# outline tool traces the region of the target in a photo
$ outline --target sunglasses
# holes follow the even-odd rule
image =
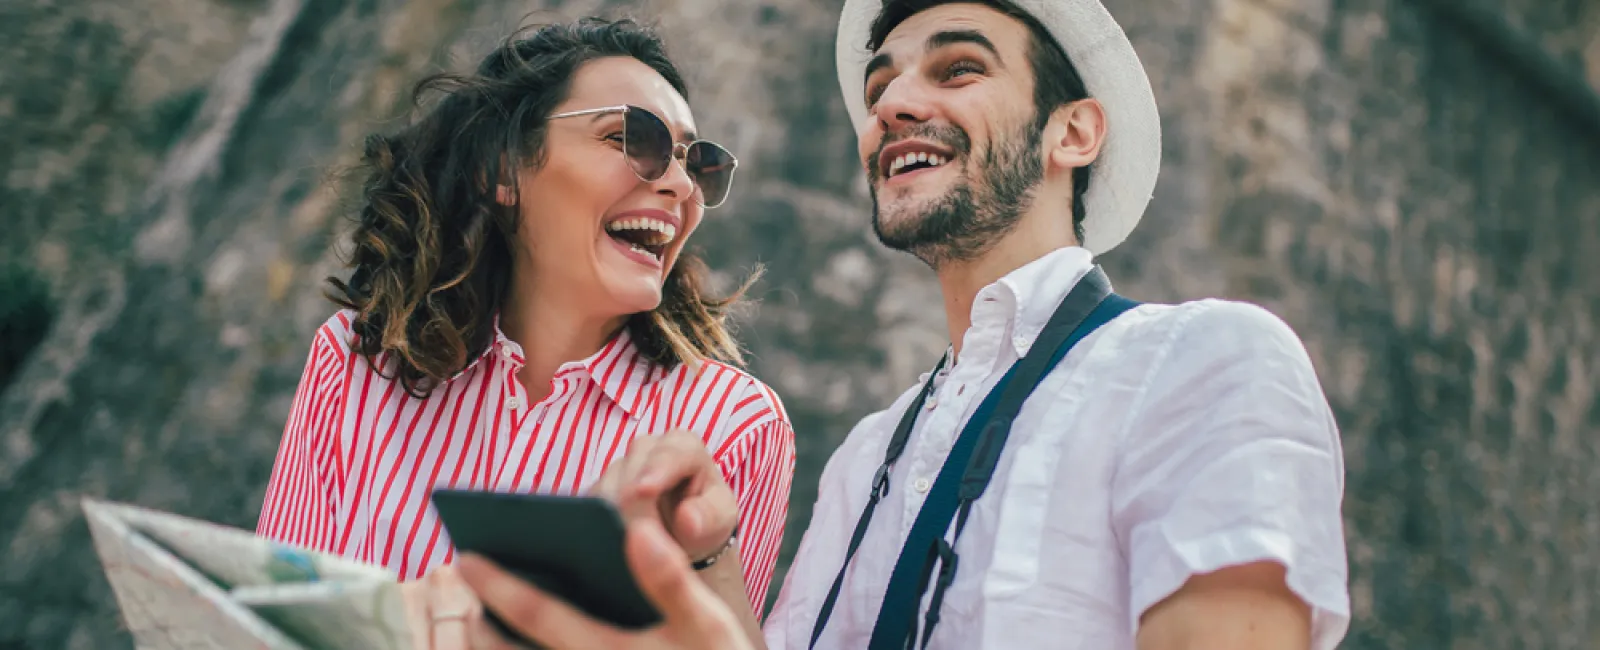
[[[630,167],[641,181],[654,182],[664,175],[681,148],[683,166],[696,187],[697,203],[708,209],[720,206],[727,199],[738,162],[732,153],[717,143],[701,140],[685,144],[674,142],[670,130],[662,120],[649,111],[632,105],[623,105],[567,112],[553,115],[549,119],[622,112],[623,116],[623,150]]]

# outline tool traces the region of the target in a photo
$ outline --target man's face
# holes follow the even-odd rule
[[[936,268],[943,262],[975,258],[1016,225],[1043,173],[1038,130],[1034,122],[1033,76],[1027,54],[1030,35],[1023,24],[985,6],[948,3],[911,16],[890,32],[866,70],[864,96],[871,117],[858,133],[859,149],[874,200],[874,229],[887,247],[910,252]]]

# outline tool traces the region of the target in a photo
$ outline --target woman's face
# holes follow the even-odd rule
[[[547,124],[543,164],[520,172],[519,270],[513,290],[556,299],[586,314],[607,318],[652,310],[661,302],[663,282],[704,213],[681,162],[675,160],[661,178],[653,182],[640,181],[622,152],[623,113],[609,112],[549,120]],[[571,85],[569,98],[555,108],[551,115],[628,104],[650,110],[668,126],[676,142],[689,142],[696,131],[688,104],[661,75],[632,57],[608,57],[581,65]]]

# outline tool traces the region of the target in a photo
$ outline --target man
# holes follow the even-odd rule
[[[594,622],[474,558],[460,568],[486,605],[526,634],[554,647],[841,648],[1332,649],[1350,621],[1342,524],[1343,465],[1337,429],[1303,346],[1286,324],[1259,307],[1218,300],[1140,306],[1107,316],[1075,345],[1050,338],[1051,349],[1069,350],[1026,395],[981,492],[950,533],[947,519],[932,518],[933,542],[918,537],[924,517],[951,494],[945,466],[979,454],[963,446],[969,422],[988,396],[1055,326],[1047,324],[1100,282],[1090,257],[1119,245],[1143,213],[1159,168],[1159,118],[1143,69],[1120,28],[1096,0],[939,1],[932,0],[846,0],[838,44],[839,76],[874,197],[874,227],[882,243],[926,261],[940,279],[951,340],[944,363],[887,409],[864,418],[826,464],[812,518],[762,636],[691,571],[663,529],[658,508],[634,506],[628,551],[641,582],[663,609],[667,623],[644,633],[622,633]],[[713,486],[715,470],[694,445],[665,442],[641,453],[634,493],[649,501],[686,475]],[[665,511],[702,509],[708,497],[689,495]],[[701,513],[698,522],[732,519]]]

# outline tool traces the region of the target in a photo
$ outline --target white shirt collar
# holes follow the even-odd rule
[[[1010,331],[1010,343],[1018,357],[1024,356],[1065,296],[1093,267],[1092,253],[1084,248],[1074,246],[1056,249],[1016,269],[979,291],[972,307],[971,320],[973,326],[998,318],[1004,321],[995,331],[1001,332]]]

